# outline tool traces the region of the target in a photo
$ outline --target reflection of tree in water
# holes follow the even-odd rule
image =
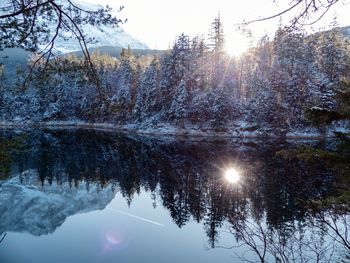
[[[232,234],[236,238],[237,243],[231,247],[224,247],[230,249],[241,249],[233,251],[240,251],[235,253],[240,260],[247,262],[335,262],[335,257],[336,247],[333,239],[327,238],[325,231],[320,231],[320,226],[312,228],[304,221],[289,222],[288,230],[282,230],[267,224],[265,218],[257,220],[246,219],[241,219],[233,217],[227,227]]]
[[[322,248],[320,252],[313,252],[317,257],[329,252],[332,247],[323,247],[308,241],[321,240],[321,233],[311,233],[309,229],[317,223],[317,230],[328,228],[311,213],[316,211],[311,209],[306,202],[333,194],[334,177],[322,162],[316,164],[295,158],[286,160],[277,152],[287,145],[276,146],[272,144],[259,145],[241,142],[187,142],[159,141],[148,139],[132,139],[116,134],[107,134],[100,132],[52,131],[45,133],[41,132],[31,133],[27,136],[26,147],[27,151],[13,154],[16,161],[11,164],[11,169],[17,173],[30,169],[37,169],[42,184],[56,182],[60,184],[67,181],[74,187],[83,181],[97,184],[102,188],[111,184],[114,190],[122,193],[128,203],[132,202],[133,196],[142,190],[149,191],[167,209],[176,224],[181,227],[191,220],[203,223],[211,247],[217,246],[220,229],[228,228],[234,235],[239,244],[245,242],[252,250],[258,244],[260,253],[264,254],[259,242],[265,243],[265,254],[284,263],[294,257],[300,259],[306,256],[300,252],[300,244],[312,251],[315,247]],[[235,162],[245,171],[243,181],[238,185],[230,185],[223,180],[221,168],[231,162]],[[308,220],[311,215],[313,222]]]
[[[256,212],[255,201],[251,202],[252,206],[247,209],[249,216],[242,217],[238,214],[232,215],[226,227],[235,236],[238,243],[229,248],[236,248],[246,247],[240,253],[236,253],[239,258],[248,262],[343,262],[350,259],[349,233],[350,223],[348,200],[345,194],[349,192],[349,184],[344,182],[344,174],[349,175],[348,159],[338,158],[332,158],[331,162],[324,162],[324,158],[317,157],[323,154],[329,158],[329,151],[317,150],[313,149],[306,155],[305,150],[296,149],[289,152],[290,156],[282,158],[288,151],[280,152],[273,158],[265,161],[273,160],[270,165],[264,165],[271,171],[268,171],[269,176],[264,176],[267,181],[263,188],[270,192],[261,197],[266,203],[266,214]],[[346,167],[339,168],[346,163]]]
[[[4,233],[0,239],[0,244],[3,242],[7,234],[8,233]]]
[[[2,179],[6,179],[10,174],[12,158],[12,154],[15,152],[20,150],[22,146],[22,142],[21,144],[22,139],[21,137],[14,139],[2,137],[0,135],[0,180]]]

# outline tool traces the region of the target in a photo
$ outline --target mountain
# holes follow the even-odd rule
[[[148,49],[148,46],[133,37],[124,31],[122,28],[118,27],[112,28],[113,27],[102,26],[99,28],[90,25],[86,25],[82,27],[84,32],[88,37],[93,36],[94,41],[87,44],[88,48],[95,48],[103,46],[109,46],[123,48],[127,48],[129,45],[131,49]],[[55,49],[60,52],[64,54],[81,50],[79,43],[76,39],[65,40],[63,35],[57,39],[55,45]]]
[[[21,67],[25,66],[28,60],[32,55],[32,53],[28,51],[26,51],[20,48],[6,48],[8,49],[0,50],[0,65],[4,65],[6,77],[8,80],[15,81],[17,77],[16,72],[17,74],[17,69],[21,68]]]
[[[110,46],[114,47],[127,48],[129,45],[131,49],[148,49],[148,46],[124,31],[122,27],[114,27],[102,25],[98,28],[94,26],[87,24],[80,28],[83,32],[89,39],[93,37],[93,41],[87,44],[88,48],[94,48],[104,46]],[[76,37],[71,37],[71,32],[62,32],[61,36],[55,41],[55,49],[63,54],[81,50],[81,47],[79,43],[76,39]],[[85,10],[96,10],[104,6],[79,1],[78,6]],[[52,32],[55,32],[54,27]],[[68,40],[65,38],[69,38]]]

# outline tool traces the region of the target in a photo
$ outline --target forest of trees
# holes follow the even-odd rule
[[[349,77],[350,57],[349,40],[339,28],[309,35],[301,30],[289,28],[279,28],[273,39],[263,36],[256,46],[237,58],[230,57],[224,50],[224,31],[219,16],[213,22],[208,41],[200,37],[191,38],[184,34],[180,35],[174,43],[172,48],[160,56],[135,56],[130,49],[124,49],[118,58],[96,53],[91,55],[91,60],[95,67],[99,78],[99,86],[89,80],[91,72],[86,70],[86,60],[70,55],[51,59],[48,65],[43,63],[36,68],[38,73],[29,85],[22,86],[27,71],[19,66],[15,77],[6,75],[6,67],[1,69],[0,98],[0,121],[8,121],[34,123],[52,121],[82,121],[91,123],[102,122],[120,125],[134,125],[140,128],[170,126],[181,129],[199,129],[203,131],[231,132],[236,130],[282,135],[289,131],[311,127],[313,113],[338,112],[341,105],[338,94],[347,91],[347,85],[342,85]],[[330,122],[341,118],[331,118],[323,122],[316,122],[323,127]],[[46,70],[42,72],[40,67],[46,66]]]

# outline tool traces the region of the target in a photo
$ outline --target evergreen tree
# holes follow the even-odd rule
[[[220,55],[223,53],[224,47],[224,34],[222,22],[221,23],[220,12],[217,17],[214,20],[211,25],[211,29],[209,35],[210,44],[209,45],[212,49],[212,50],[215,54]]]
[[[350,126],[350,80],[342,80],[341,85],[334,98],[336,99],[337,103],[337,108],[331,110],[329,109],[317,107],[313,107],[307,110],[306,113],[307,118],[311,121],[314,125],[324,127],[330,124],[335,121],[346,121],[347,127],[349,130]]]
[[[317,95],[318,100],[312,104],[325,109],[332,110],[336,109],[335,93],[340,85],[341,79],[349,76],[350,64],[350,57],[349,42],[340,33],[336,28],[330,31],[321,33],[318,38],[315,48],[317,57],[316,60],[320,72],[319,74],[322,78],[318,86]]]
[[[171,107],[171,104],[177,91],[176,90],[180,83],[184,79],[190,68],[191,59],[191,55],[190,44],[188,36],[181,34],[178,38],[169,54],[165,56],[161,64],[161,80],[160,85],[162,96],[162,100],[161,104],[163,108],[168,109]]]
[[[186,76],[186,80],[187,86],[190,92],[194,91],[203,90],[209,87],[209,82],[207,78],[208,77],[207,56],[207,48],[205,43],[203,39],[199,37],[195,37],[191,42],[190,58],[189,69]]]
[[[161,109],[160,100],[160,91],[159,87],[160,83],[160,71],[159,67],[160,67],[158,58],[154,57],[150,65],[146,69],[144,73],[142,74],[137,94],[136,99],[136,103],[134,109],[134,113],[136,117],[140,120],[155,113]]]
[[[304,40],[306,36],[301,32],[288,29],[279,29],[276,34],[274,41],[274,58],[272,68],[273,81],[271,82],[272,88],[276,91],[281,103],[286,105],[285,107],[288,111],[286,114],[288,124],[292,127],[298,127],[305,124],[305,121],[303,117],[303,105],[305,107],[311,96],[309,86],[310,76],[314,73],[314,60],[309,57],[310,51]]]
[[[173,116],[176,121],[180,126],[180,127],[184,127],[184,122],[187,116],[187,112],[188,96],[188,92],[186,86],[186,84],[184,80],[182,80],[177,88],[177,89],[174,100],[173,100],[171,105],[170,112]]]
[[[222,81],[222,79],[225,73],[224,70],[224,63],[223,59],[224,55],[224,39],[223,26],[221,22],[220,15],[219,13],[218,16],[214,19],[209,36],[210,43],[209,45],[212,49],[211,69],[212,81],[212,87],[215,88],[219,87]]]
[[[211,124],[214,130],[219,132],[228,130],[227,129],[227,125],[229,120],[232,120],[232,112],[229,107],[230,101],[229,99],[223,90],[216,90],[214,94],[213,93],[214,101],[212,107],[213,119],[211,120]]]
[[[112,107],[117,115],[124,119],[131,113],[136,101],[136,93],[140,75],[141,68],[139,66],[135,58],[130,49],[126,50],[125,49],[121,51],[120,64],[114,75],[113,88],[114,86],[114,94],[111,99]]]

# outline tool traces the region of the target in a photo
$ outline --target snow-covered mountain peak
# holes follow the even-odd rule
[[[77,6],[85,10],[92,11],[94,11],[98,9],[103,7],[103,5],[99,4],[92,3],[85,1],[81,0],[77,1],[77,0],[73,2],[77,5],[75,6]]]
[[[124,31],[122,27],[115,27],[102,25],[102,26],[98,28],[94,26],[90,25],[84,25],[81,29],[87,38],[93,38],[93,41],[87,44],[88,48],[94,48],[98,47],[107,46],[127,48],[129,45],[131,49],[148,49],[148,46]],[[57,39],[55,43],[55,49],[62,53],[67,53],[81,50],[80,44],[75,37],[70,38],[70,32],[63,32],[62,36]],[[102,5],[89,3],[84,1],[76,1],[77,6],[85,10],[89,10],[93,11],[103,7]],[[69,38],[68,40],[64,38]]]

